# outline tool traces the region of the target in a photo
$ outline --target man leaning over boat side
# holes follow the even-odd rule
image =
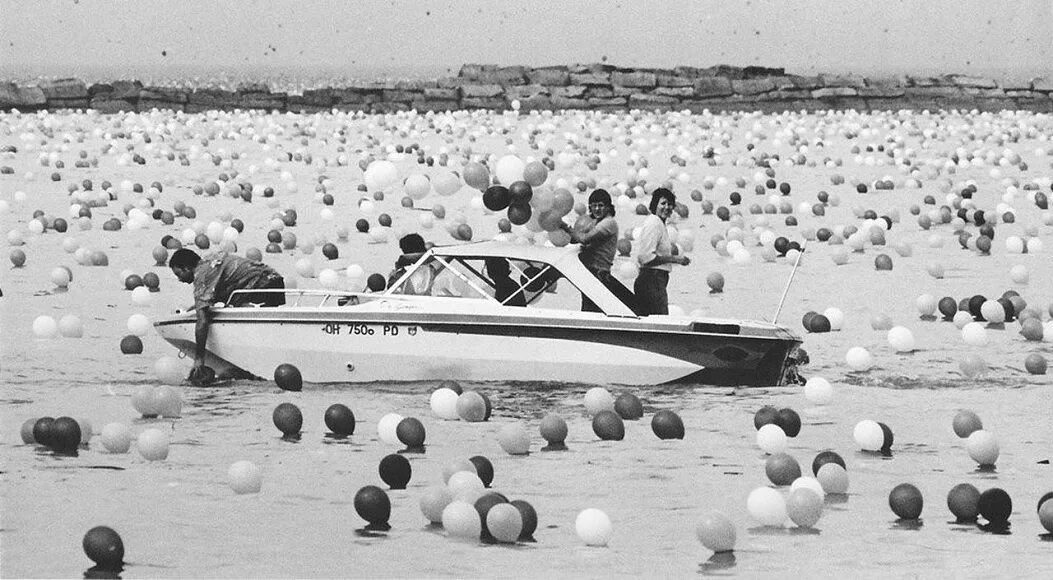
[[[199,385],[209,382],[210,378],[205,370],[206,345],[211,321],[213,304],[223,303],[229,306],[243,306],[248,304],[266,307],[280,306],[286,302],[284,292],[233,293],[237,290],[265,289],[270,290],[283,290],[285,286],[283,277],[272,268],[262,263],[222,251],[214,252],[202,257],[192,250],[184,248],[176,251],[169,262],[170,269],[181,282],[193,285],[194,307],[196,314],[194,363],[188,378],[192,383]]]

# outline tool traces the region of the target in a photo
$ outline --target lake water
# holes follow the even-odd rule
[[[952,323],[919,317],[918,295],[996,298],[1015,289],[1048,320],[1053,280],[1051,221],[1022,188],[1033,181],[1049,196],[1052,122],[1048,116],[951,114],[642,116],[556,115],[545,117],[480,114],[454,119],[449,134],[435,134],[444,117],[147,114],[122,118],[71,114],[0,116],[0,144],[18,147],[0,158],[14,173],[0,176],[3,232],[20,231],[28,261],[23,268],[0,267],[2,342],[0,573],[6,577],[77,577],[92,565],[80,547],[86,530],[108,525],[124,537],[126,577],[600,577],[683,576],[1050,577],[1052,544],[1035,514],[1038,499],[1053,488],[1053,437],[1048,426],[1050,378],[1023,369],[1027,354],[1051,355],[1050,341],[1026,342],[1015,321],[990,330],[986,347],[968,346]],[[419,230],[429,242],[452,243],[442,221],[425,230],[418,211],[400,207],[397,187],[367,215],[359,207],[360,159],[389,145],[419,143],[430,156],[460,148],[501,157],[512,144],[523,158],[562,148],[571,134],[606,154],[598,170],[558,165],[546,182],[594,177],[607,187],[627,178],[635,154],[648,159],[651,183],[670,175],[690,214],[677,227],[694,233],[693,264],[673,271],[669,298],[686,312],[771,320],[793,266],[785,257],[766,263],[751,227],[764,217],[772,232],[803,242],[805,229],[862,224],[854,209],[900,214],[883,247],[869,245],[836,266],[837,246],[810,241],[778,320],[801,333],[804,313],[838,307],[845,315],[840,331],[803,335],[812,362],[801,372],[833,382],[835,399],[822,407],[807,401],[800,386],[743,390],[697,386],[658,386],[631,390],[645,402],[645,419],[627,423],[624,441],[600,441],[582,404],[587,385],[463,385],[487,393],[495,407],[490,422],[443,421],[428,406],[435,384],[307,385],[302,393],[282,392],[271,382],[238,381],[211,388],[183,387],[183,413],[178,419],[141,419],[130,400],[140,386],[158,384],[153,363],[176,352],[153,333],[144,336],[144,355],[121,355],[119,344],[130,315],[141,312],[154,319],[190,303],[190,289],[152,261],[151,252],[165,233],[179,237],[194,221],[178,217],[174,225],[104,231],[101,224],[138,198],[122,181],[164,185],[155,207],[171,209],[178,200],[194,206],[201,225],[230,216],[246,222],[238,248],[264,247],[274,212],[295,205],[300,243],[314,242],[314,268],[360,266],[386,275],[397,254],[397,234]],[[745,509],[749,492],[768,483],[752,415],[765,404],[797,409],[805,426],[788,448],[806,473],[816,452],[833,448],[846,459],[851,484],[847,497],[828,497],[816,530],[760,527]],[[474,455],[488,456],[495,466],[494,490],[532,503],[540,516],[535,542],[506,546],[457,541],[427,523],[418,504],[427,488],[441,484],[443,467]],[[408,454],[414,474],[407,490],[391,491],[391,531],[367,535],[352,503],[358,488],[381,484],[376,465],[398,449],[377,437],[378,419],[391,412],[419,418],[428,430],[425,454]],[[998,223],[990,256],[961,248],[951,223],[923,230],[909,210],[930,194],[941,204],[973,179],[976,208],[1013,207],[1016,223]],[[758,168],[745,161],[756,152],[793,156],[790,129],[807,141],[815,167],[775,163],[776,181],[789,183],[797,226],[784,225],[785,214],[751,215],[748,207],[775,201],[753,192]],[[961,482],[1008,491],[1014,502],[1008,534],[955,523],[945,503],[950,488]],[[35,209],[70,220],[68,186],[110,180],[119,199],[93,211],[92,229],[32,234],[27,227]],[[22,422],[46,415],[88,418],[97,436],[73,458],[21,442]],[[164,462],[105,452],[97,433],[111,421],[168,432],[172,450]],[[720,207],[734,190],[742,193],[748,264],[719,255],[708,241],[730,228],[688,195],[695,188]],[[950,427],[961,408],[976,411],[1002,446],[996,469],[980,471]],[[276,190],[279,204],[194,195],[191,189],[234,171]],[[445,205],[449,223],[462,213],[480,240],[497,234],[496,218],[473,205],[468,187],[447,198],[431,194],[417,206]],[[739,536],[733,555],[714,555],[695,539],[695,525],[713,509],[733,520]],[[381,211],[392,215],[394,228],[382,244],[354,232],[329,263],[316,247],[363,216],[373,222]],[[926,499],[921,524],[899,523],[887,504],[889,491],[903,481],[917,485]],[[576,514],[590,506],[608,513],[614,530],[607,548],[587,547],[574,531]],[[891,456],[864,453],[853,440],[853,427],[862,419],[882,420],[896,433]],[[85,326],[83,338],[35,339],[34,319],[77,314]],[[261,493],[236,496],[227,485],[227,468],[242,459],[263,469]],[[125,270],[159,273],[162,287],[147,306],[134,304],[120,274]],[[551,411],[569,422],[568,452],[542,452],[538,424]],[[271,422],[272,409],[286,400],[300,407],[306,420],[299,441],[285,440]],[[359,423],[353,437],[327,438],[322,413],[337,401],[351,407]],[[684,441],[661,441],[650,430],[650,417],[661,408],[677,411],[687,426]],[[509,422],[522,422],[532,436],[531,455],[508,456],[496,435]],[[912,330],[915,351],[898,354],[870,320],[877,314]],[[913,150],[920,189],[907,184],[879,146]],[[317,279],[296,276],[300,249],[264,257],[298,287],[318,287]],[[62,246],[67,237],[108,254],[109,266],[82,266]],[[796,208],[822,190],[840,198],[819,218]],[[868,371],[853,371],[844,360],[852,346],[866,347],[875,361]],[[1023,254],[1007,250],[1007,236],[1039,239],[1046,248]],[[316,183],[328,176],[335,219],[324,219]],[[944,163],[960,149],[988,162],[948,170]],[[858,194],[852,180],[870,183],[887,175],[898,188]],[[397,162],[399,177],[440,172],[407,158]],[[49,274],[63,264],[74,272],[68,291],[56,289]],[[960,362],[979,354],[988,368],[976,377],[963,375]],[[642,221],[631,206],[618,206],[623,233]],[[727,279],[724,293],[709,294],[705,277],[716,270]],[[879,252],[893,257],[892,271],[874,269]],[[1029,283],[1013,283],[1010,268],[1027,267]],[[690,155],[683,168],[669,161],[682,144]],[[201,152],[239,158],[220,168]],[[164,157],[169,150],[191,156],[189,167]],[[98,168],[73,168],[82,149]],[[1029,168],[996,164],[1015,152]],[[546,145],[531,151],[526,135],[536,130]],[[314,164],[286,160],[285,154],[312,154]],[[706,145],[722,152],[712,163],[700,154]],[[1018,180],[1018,190],[1006,200],[1007,178]],[[901,256],[891,244],[910,244],[913,255]],[[943,266],[943,278],[929,275],[930,264]],[[134,150],[146,164],[125,163]]]

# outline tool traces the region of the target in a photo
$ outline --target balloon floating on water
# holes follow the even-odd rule
[[[169,453],[169,437],[165,432],[158,429],[145,429],[139,436],[137,440],[137,446],[141,456],[149,461],[160,461],[166,459]]]
[[[781,527],[787,518],[785,499],[780,492],[769,487],[760,487],[753,490],[747,498],[747,509],[751,517],[761,525],[768,527]]]
[[[642,418],[643,414],[643,407],[639,398],[635,395],[631,393],[623,393],[617,397],[614,403],[614,409],[623,420],[636,420]]]
[[[463,420],[469,422],[478,422],[485,421],[486,417],[486,402],[480,393],[473,391],[466,391],[458,397],[456,407],[458,416]]]
[[[390,500],[386,492],[377,486],[368,485],[359,489],[354,498],[354,506],[357,514],[370,524],[365,529],[385,531],[390,529],[388,522],[391,512],[391,505]]]
[[[484,486],[484,487],[489,488],[494,479],[495,473],[493,464],[484,456],[478,455],[469,458],[469,462],[474,466],[475,472]]]
[[[498,436],[498,441],[502,449],[507,453],[511,455],[524,455],[529,454],[530,444],[529,436],[525,428],[519,423],[512,423],[503,426]]]
[[[293,436],[299,434],[303,424],[303,416],[301,411],[295,404],[284,402],[276,406],[272,414],[272,419],[275,426],[282,432],[284,436]]]
[[[966,448],[969,455],[972,459],[982,467],[989,467],[994,466],[998,458],[1000,451],[997,439],[989,432],[981,429],[971,432],[966,441]]]
[[[401,442],[407,446],[405,451],[423,452],[426,433],[423,424],[417,419],[412,417],[408,417],[401,420],[396,427],[396,435]]]
[[[378,422],[377,427],[378,434],[382,441],[390,445],[398,445],[400,442],[397,432],[397,428],[403,419],[402,416],[396,413],[388,413],[381,418]]]
[[[791,491],[786,501],[786,511],[789,518],[793,523],[802,528],[813,528],[822,516],[823,501],[822,494],[810,488],[802,487]]]
[[[978,513],[992,525],[999,526],[1006,524],[1011,516],[1012,508],[1012,501],[1010,495],[1004,490],[1000,488],[991,488],[981,493],[978,502]]]
[[[651,424],[652,430],[659,439],[683,439],[685,435],[685,429],[683,421],[675,412],[668,410],[660,410],[653,416]]]
[[[903,483],[898,485],[890,492],[889,499],[889,505],[892,510],[900,519],[907,520],[916,520],[920,517],[923,507],[923,498],[919,489],[911,483]]]
[[[354,433],[356,422],[354,414],[346,405],[337,403],[329,406],[324,415],[324,420],[325,424],[334,435],[342,437],[350,436]]]
[[[702,518],[696,527],[696,535],[703,546],[717,553],[729,552],[733,550],[736,542],[736,530],[734,524],[725,516],[718,512],[710,512]]]
[[[561,450],[566,450],[565,440],[568,434],[568,427],[566,421],[559,416],[553,413],[548,413],[542,420],[539,426],[540,435],[547,441],[548,445],[542,448],[542,451]]]
[[[301,391],[303,384],[302,376],[298,368],[291,364],[287,363],[282,363],[275,368],[274,376],[275,383],[283,390],[290,391]]]
[[[602,440],[610,440],[619,441],[623,439],[625,434],[625,428],[623,420],[618,414],[611,410],[601,410],[593,416],[592,425],[594,433]]]
[[[587,412],[591,415],[595,415],[603,411],[615,411],[615,400],[612,394],[606,389],[602,387],[593,387],[588,390],[585,396],[584,401]]]
[[[398,454],[389,454],[383,458],[379,464],[378,469],[381,480],[394,490],[398,490],[405,489],[411,478],[412,472],[412,468],[408,459],[402,455]]]
[[[82,541],[82,546],[85,554],[101,568],[108,570],[118,570],[122,567],[125,550],[122,539],[118,533],[111,528],[104,526],[98,526],[89,530],[85,535]]]
[[[974,432],[983,429],[982,421],[976,413],[968,410],[962,410],[956,414],[952,422],[952,427],[956,435],[960,438],[967,438]]]
[[[976,520],[979,513],[979,500],[981,495],[978,489],[970,483],[962,483],[953,487],[949,492],[947,498],[947,502],[948,508],[955,517],[957,522],[972,522]]]
[[[228,483],[232,490],[237,494],[246,494],[257,493],[261,490],[262,484],[261,470],[252,461],[242,460],[234,463],[228,468]]]
[[[575,530],[580,539],[588,546],[602,547],[608,544],[613,533],[613,529],[611,521],[607,514],[600,510],[595,508],[588,508],[579,513],[575,521]]]
[[[767,458],[765,465],[765,471],[767,476],[772,483],[777,486],[782,486],[789,485],[801,476],[801,470],[797,461],[791,456],[785,453],[781,452],[772,454]]]

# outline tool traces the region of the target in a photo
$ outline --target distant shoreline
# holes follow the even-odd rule
[[[79,78],[87,83],[108,82],[119,80],[138,80],[146,84],[161,86],[180,86],[192,82],[200,82],[210,79],[234,79],[238,81],[267,83],[277,86],[296,84],[313,88],[366,81],[424,80],[457,75],[461,66],[345,67],[319,67],[259,66],[245,67],[223,66],[178,65],[164,67],[138,66],[120,66],[48,65],[20,66],[0,64],[0,80],[21,84],[41,80],[68,78]],[[876,67],[833,68],[804,70],[786,68],[787,73],[805,76],[821,74],[854,74],[873,77],[918,76],[941,76],[951,74],[963,74],[987,77],[999,81],[1019,83],[1037,78],[1053,79],[1053,62],[1045,67],[1026,67],[1013,70],[995,69],[947,70],[940,68]],[[620,68],[676,68],[676,66],[662,67],[648,67],[625,64],[613,64]],[[561,65],[526,65],[538,68],[562,66]],[[720,65],[724,66],[745,67],[750,65]]]
[[[91,109],[104,113],[174,109],[193,113],[214,110],[256,110],[311,113],[337,110],[382,113],[400,111],[445,111],[467,109],[508,110],[593,110],[760,111],[764,112],[838,110],[1027,110],[1053,114],[1053,76],[1008,80],[973,74],[910,75],[874,75],[822,73],[801,76],[781,68],[732,66],[657,68],[626,68],[600,63],[546,67],[502,66],[491,64],[469,64],[428,77],[424,69],[406,70],[406,76],[375,79],[333,76],[308,78],[278,75],[264,78],[221,72],[217,75],[155,79],[148,78],[92,79],[81,76],[0,82],[0,110]]]

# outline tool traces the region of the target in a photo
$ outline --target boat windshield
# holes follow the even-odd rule
[[[550,264],[497,257],[455,257],[433,256],[421,263],[416,265],[398,280],[389,292],[393,294],[404,294],[466,298],[488,298],[509,306],[526,306],[536,304],[546,295],[557,295],[558,282],[562,275]]]

